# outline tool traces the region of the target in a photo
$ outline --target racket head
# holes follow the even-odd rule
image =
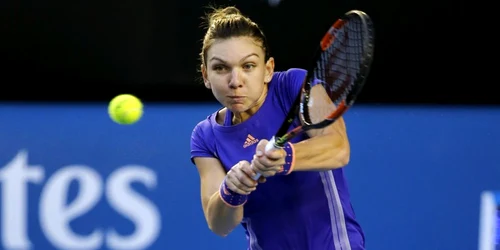
[[[314,63],[308,71],[305,83],[302,90],[302,96],[300,106],[300,117],[304,125],[304,130],[315,128],[322,128],[327,126],[334,122],[347,111],[348,108],[353,105],[357,97],[361,91],[366,81],[373,60],[374,48],[374,31],[373,24],[369,16],[361,10],[351,10],[331,25],[327,32],[322,38],[313,61]],[[321,97],[314,100],[310,100],[315,91],[317,85],[324,87],[322,91],[326,92],[326,95],[318,95]]]
[[[374,45],[374,31],[372,21],[366,13],[358,10],[351,10],[333,24],[319,42],[318,51],[314,54],[312,66],[307,70],[307,74],[301,90],[281,127],[272,140],[275,148],[280,148],[297,135],[310,129],[323,128],[331,124],[341,117],[354,102],[364,86],[373,59]],[[288,132],[290,126],[298,114],[303,124]],[[312,95],[316,96],[316,91],[324,91],[323,95],[315,100],[311,100]],[[315,87],[322,86],[322,88]]]

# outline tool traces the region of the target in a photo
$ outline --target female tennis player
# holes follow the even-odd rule
[[[245,228],[250,249],[279,250],[324,250],[328,249],[343,250],[364,249],[364,234],[355,217],[343,171],[343,167],[349,162],[350,150],[344,121],[340,119],[325,129],[311,130],[295,138],[283,148],[265,152],[265,145],[281,125],[300,90],[307,71],[300,69],[291,69],[281,72],[274,72],[274,59],[270,57],[265,37],[259,26],[234,7],[213,10],[208,17],[208,29],[205,35],[201,54],[201,68],[204,84],[224,107],[211,114],[194,128],[191,139],[191,158],[200,174],[202,207],[209,227],[217,235],[226,236],[240,224]],[[312,91],[311,96],[312,101],[320,93]],[[300,119],[296,119],[291,128],[300,125]],[[253,180],[257,173],[262,174],[258,181]]]

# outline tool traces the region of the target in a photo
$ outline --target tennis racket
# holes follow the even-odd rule
[[[266,146],[266,151],[282,148],[286,143],[299,134],[312,129],[319,129],[327,127],[343,115],[354,103],[365,83],[373,60],[374,46],[374,29],[370,17],[364,12],[357,10],[351,10],[333,24],[320,41],[318,50],[314,56],[313,64],[308,71],[302,88],[280,129],[271,139]],[[301,118],[302,125],[288,131],[297,115]],[[319,91],[326,92],[322,96],[315,93]],[[258,174],[253,179],[257,180],[262,175]]]

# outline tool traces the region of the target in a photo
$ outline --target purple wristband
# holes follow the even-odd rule
[[[289,142],[285,144],[286,145],[282,148],[286,151],[285,163],[282,167],[281,171],[277,173],[279,174],[277,175],[287,175],[292,172],[294,165],[294,159],[295,161],[294,155],[295,151],[292,143]]]
[[[242,195],[235,192],[229,189],[226,184],[226,179],[224,179],[220,187],[219,194],[223,202],[227,205],[231,207],[238,207],[243,205],[247,202],[248,198],[248,195]]]

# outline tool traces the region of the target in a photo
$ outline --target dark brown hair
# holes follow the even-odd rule
[[[217,8],[212,7],[212,12],[208,14],[206,18],[207,30],[203,40],[203,44],[200,56],[201,63],[206,66],[206,55],[208,50],[216,39],[228,39],[234,37],[241,37],[246,36],[254,38],[257,41],[261,42],[265,55],[265,61],[269,60],[269,51],[265,36],[259,26],[249,18],[241,14],[241,13],[236,7],[230,6],[231,7]]]

